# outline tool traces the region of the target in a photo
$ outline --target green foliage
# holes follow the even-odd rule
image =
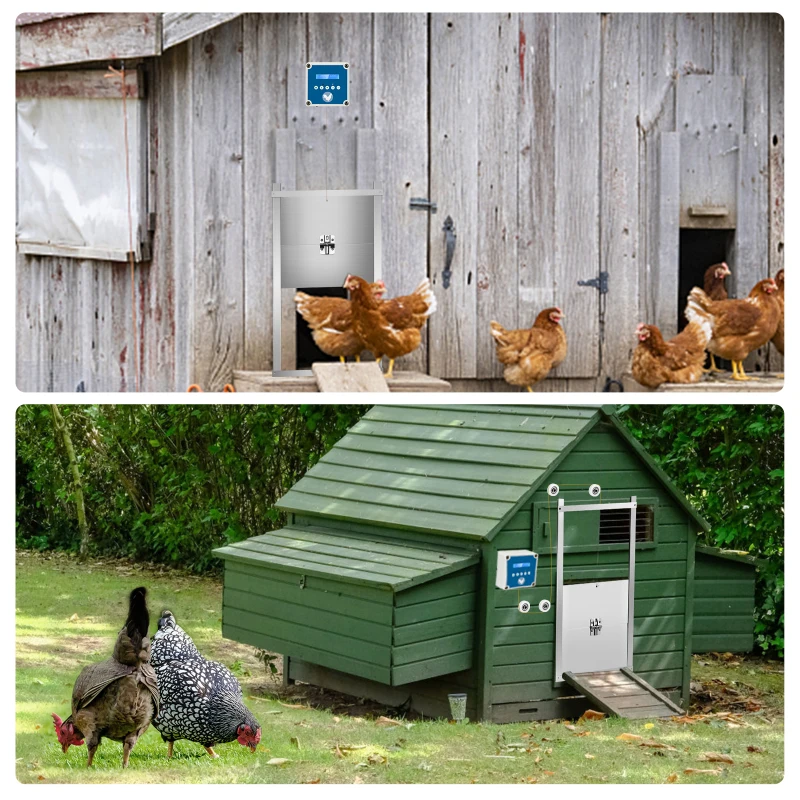
[[[711,525],[706,543],[714,546],[745,551],[762,559],[758,569],[756,623],[757,642],[763,650],[777,652],[782,658],[784,645],[784,414],[778,405],[647,405],[626,407],[620,416],[634,434]]]
[[[101,406],[63,406],[61,410],[72,436],[83,480],[92,553],[130,556],[141,560],[171,564],[201,572],[220,568],[210,550],[281,526],[285,517],[273,505],[364,413],[365,406],[303,405],[109,405]],[[17,415],[17,545],[28,548],[76,551],[80,543],[64,447],[54,435],[52,415],[48,406],[21,406]]]

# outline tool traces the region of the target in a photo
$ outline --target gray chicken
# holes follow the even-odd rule
[[[103,662],[85,667],[77,678],[72,694],[72,714],[63,722],[56,714],[52,714],[57,737],[65,754],[71,745],[80,746],[86,741],[88,752],[87,766],[91,766],[96,751],[103,737],[123,743],[123,768],[127,767],[131,750],[159,710],[160,701],[155,672],[150,663],[149,616],[146,604],[146,589],[140,586],[130,593],[128,618],[117,638],[112,657]]]
[[[152,722],[168,745],[168,757],[172,758],[174,741],[184,739],[201,744],[212,758],[218,757],[213,748],[215,744],[236,741],[255,752],[261,737],[261,726],[242,701],[242,689],[233,674],[223,664],[205,659],[199,652],[190,637],[178,624],[172,612],[164,610],[159,620],[158,629],[153,638],[152,656],[161,695],[160,712]]]

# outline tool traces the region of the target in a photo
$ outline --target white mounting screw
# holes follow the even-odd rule
[[[550,611],[551,605],[550,601],[546,599],[540,600],[539,607],[539,612],[546,613]]]
[[[531,606],[530,602],[526,600],[522,600],[518,606],[518,610],[522,613],[529,613]]]
[[[558,484],[552,483],[547,488],[547,492],[549,496],[554,497],[558,496],[560,490]]]
[[[591,497],[596,497],[600,496],[601,491],[601,487],[597,484],[592,484],[589,488],[589,493]]]

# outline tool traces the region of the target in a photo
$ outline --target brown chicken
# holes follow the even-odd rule
[[[340,361],[344,364],[346,357],[355,357],[356,361],[360,361],[360,353],[366,348],[353,329],[352,320],[351,300],[345,298],[318,296],[313,296],[303,292],[297,292],[294,297],[297,310],[308,324],[316,345],[326,354],[339,357]],[[382,281],[368,285],[374,293],[381,293],[386,291]]]
[[[702,377],[707,345],[711,337],[711,327],[709,319],[698,321],[691,321],[679,334],[665,342],[658,326],[642,324],[637,325],[636,334],[639,342],[633,354],[632,373],[635,380],[644,386],[655,389],[663,383],[696,383]]]
[[[545,378],[551,370],[563,361],[567,353],[567,343],[565,332],[559,323],[565,318],[563,313],[559,307],[552,307],[541,311],[530,329],[507,330],[495,321],[491,321],[491,334],[495,340],[498,360],[504,365],[504,379],[511,385],[527,387],[528,392],[532,391],[532,386]]]
[[[775,334],[771,341],[781,355],[784,355],[784,270],[780,269],[776,274],[774,279],[777,286],[777,291],[775,295],[779,308],[779,319]]]
[[[746,375],[742,363],[749,353],[769,342],[776,332],[780,313],[778,302],[775,297],[778,286],[772,278],[759,281],[746,299],[715,301],[711,300],[702,289],[695,287],[690,293],[685,314],[689,321],[701,322],[706,319],[711,324],[712,337],[708,344],[708,350],[722,358],[731,359],[733,366],[733,378],[737,380],[748,380],[756,378]]]
[[[385,354],[389,359],[389,367],[384,377],[391,379],[395,360],[414,351],[421,343],[421,328],[436,309],[436,300],[428,278],[423,279],[411,294],[387,300],[381,299],[370,289],[370,285],[360,277],[348,275],[344,285],[351,293],[353,325],[356,334],[379,362]]]
[[[704,275],[704,292],[714,301],[728,299],[728,293],[725,284],[725,278],[732,274],[729,267],[725,262],[712,265],[708,268]]]
[[[710,266],[706,271],[704,275],[704,290],[711,300],[718,301],[728,299],[728,293],[725,284],[725,278],[731,275],[731,271],[725,262],[721,262]],[[709,372],[723,372],[717,366],[715,362],[713,353],[709,353],[710,363]]]
[[[82,746],[85,738],[88,750],[87,766],[91,766],[96,751],[103,737],[123,742],[123,768],[127,767],[131,750],[159,711],[160,699],[155,671],[150,664],[150,642],[148,638],[149,616],[146,604],[146,588],[140,587],[130,593],[128,618],[117,638],[112,657],[102,662],[85,667],[77,678],[72,694],[72,714],[63,722],[56,714],[52,714],[58,740],[65,754],[70,745]]]

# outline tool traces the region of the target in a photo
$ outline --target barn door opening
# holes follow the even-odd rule
[[[682,228],[680,232],[679,247],[679,275],[677,304],[678,330],[682,330],[687,323],[684,313],[687,297],[692,288],[696,286],[703,287],[704,275],[709,266],[726,261],[730,261],[733,249],[735,231],[731,229]],[[733,294],[731,286],[728,293]]]
[[[628,502],[599,503],[568,505],[559,499],[557,530],[555,683],[561,684],[564,672],[583,673],[633,667],[633,625],[635,570],[635,550],[637,531],[637,499],[633,495]],[[627,514],[629,558],[627,579],[619,580],[603,580],[598,569],[596,576],[591,576],[591,570],[581,569],[581,577],[565,579],[564,561],[565,549],[599,547],[603,520],[611,513],[614,530],[619,527],[619,513]]]

